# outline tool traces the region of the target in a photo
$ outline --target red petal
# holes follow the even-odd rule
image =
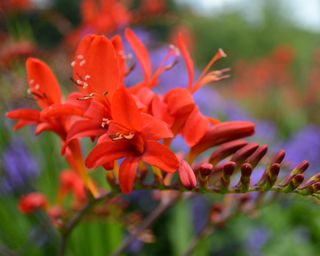
[[[159,98],[161,97],[157,95],[153,98],[151,106],[151,112],[154,117],[164,121],[170,126],[172,125],[174,121],[174,117],[171,116],[168,112],[168,107],[167,103],[164,102],[162,98]]]
[[[123,55],[124,49],[121,37],[118,34],[111,39],[111,41],[115,50],[116,51],[122,76],[124,76],[126,73],[126,62],[124,57],[123,59]]]
[[[98,100],[92,99],[89,106],[86,111],[85,110],[84,116],[95,120],[100,122],[101,125],[102,119],[103,118],[110,118],[110,106],[109,106],[104,102]]]
[[[87,24],[93,21],[98,13],[97,5],[95,0],[83,0],[80,7],[82,22],[85,24]]]
[[[35,134],[38,135],[45,131],[54,131],[53,127],[48,123],[44,122],[39,124],[38,124],[35,131]]]
[[[141,114],[143,126],[143,134],[145,135],[146,139],[153,140],[158,140],[164,138],[169,138],[173,137],[173,134],[166,123],[158,119],[157,119],[150,115],[145,113]]]
[[[69,104],[54,104],[44,109],[41,113],[41,117],[44,118],[53,118],[67,116],[69,115],[82,116],[84,111],[76,106]]]
[[[109,162],[119,159],[128,155],[130,155],[131,152],[128,150],[130,149],[129,145],[127,141],[110,141],[108,142],[104,142],[100,144],[97,144],[92,151],[91,151],[86,159],[85,163],[88,168],[95,168]]]
[[[194,64],[191,58],[185,43],[185,41],[182,34],[180,33],[178,36],[178,45],[187,68],[189,78],[188,87],[188,88],[192,88],[192,85],[194,77]]]
[[[101,127],[101,122],[97,122],[89,120],[80,120],[78,121],[77,121],[72,125],[68,131],[67,139],[67,143],[68,142],[76,138],[85,137],[90,137],[95,136],[93,137],[99,136],[107,132],[107,130]]]
[[[176,171],[178,169],[179,163],[177,158],[174,153],[165,146],[157,142],[153,141],[146,141],[146,149],[143,155],[142,156],[142,160],[147,163],[153,166],[155,166],[164,171],[172,173]]]
[[[40,111],[31,109],[17,109],[19,110],[14,110],[6,113],[6,117],[12,119],[22,119],[27,121],[38,122],[40,119]]]
[[[79,45],[73,66],[74,66],[74,81],[80,80],[82,81],[81,86],[85,82],[87,85],[85,90],[88,92],[94,92],[100,94],[108,93],[112,95],[115,90],[120,86],[120,69],[117,56],[112,44],[110,40],[103,36],[88,36],[83,39]]]
[[[135,158],[128,158],[124,160],[120,166],[119,173],[119,181],[121,189],[123,193],[128,193],[132,192],[135,179],[139,161],[139,159]]]
[[[119,88],[114,94],[112,98],[111,109],[111,113],[113,120],[117,123],[122,125],[129,130],[137,131],[141,131],[142,127],[142,123],[141,116],[140,112],[135,102],[135,101],[128,91],[124,88]]]
[[[25,126],[35,124],[35,122],[31,121],[33,122],[24,120],[20,120],[14,125],[13,129],[16,130],[23,128]]]
[[[199,142],[201,138],[205,135],[208,130],[209,126],[209,121],[207,117],[202,114],[201,113],[198,108],[196,106],[189,116],[186,122],[182,131],[182,134],[186,141],[186,143],[190,146],[192,146]]]
[[[28,58],[26,64],[29,86],[31,90],[34,94],[40,96],[35,96],[39,106],[43,108],[52,104],[61,102],[61,92],[59,84],[55,76],[52,72],[50,68],[43,62],[37,59],[33,58]]]
[[[134,33],[132,30],[126,28],[125,33],[126,39],[127,39],[136,55],[142,67],[144,74],[145,81],[149,81],[151,77],[152,73],[151,63],[148,52],[144,45]]]
[[[191,112],[195,106],[192,96],[192,95],[187,89],[183,88],[177,88],[170,90],[165,96],[164,100],[168,105],[168,109],[170,114],[175,115],[183,115]]]

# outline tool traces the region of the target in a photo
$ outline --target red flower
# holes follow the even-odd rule
[[[9,118],[18,120],[18,122],[15,126],[16,130],[27,125],[33,124],[37,125],[36,134],[38,134],[46,130],[50,130],[56,133],[64,140],[66,136],[66,127],[70,124],[70,120],[58,118],[46,118],[45,113],[47,111],[54,105],[60,106],[59,112],[65,112],[65,114],[69,115],[77,113],[78,114],[83,113],[78,107],[73,104],[69,103],[62,107],[61,106],[61,92],[60,87],[56,78],[48,66],[43,62],[34,58],[29,58],[26,63],[27,73],[29,84],[29,91],[34,97],[42,111],[30,109],[21,109],[8,112],[6,115]],[[57,108],[54,113],[56,115]]]
[[[52,131],[58,135],[64,143],[67,137],[67,132],[74,120],[69,116],[78,115],[82,115],[87,106],[88,102],[79,105],[79,101],[73,96],[76,94],[71,94],[68,98],[66,103],[62,104],[61,101],[61,91],[57,80],[48,66],[43,62],[37,59],[29,58],[26,63],[29,86],[29,91],[34,97],[42,111],[30,109],[23,109],[11,111],[5,115],[9,118],[19,120],[15,127],[17,129],[29,124],[33,124],[37,125],[36,130],[36,134],[39,134],[44,131]],[[82,157],[79,142],[75,140],[72,144],[68,145],[68,149],[66,153],[66,157],[69,162],[75,162],[73,169],[77,172],[89,189],[96,195],[95,187],[91,182],[90,178],[87,176]]]
[[[72,193],[75,197],[78,202],[84,202],[86,199],[85,189],[83,181],[73,172],[69,170],[65,170],[60,173],[60,194],[63,198],[67,193]]]
[[[43,194],[35,192],[33,192],[26,195],[22,196],[19,202],[19,210],[23,213],[27,214],[31,213],[36,210],[41,209],[45,209],[47,206],[47,200],[45,196]]]
[[[160,139],[173,136],[165,123],[145,113],[140,112],[134,100],[128,91],[124,88],[120,88],[113,95],[111,103],[111,111],[112,119],[109,125],[108,134],[109,138],[100,141],[90,153],[86,160],[86,165],[91,168],[106,164],[110,165],[113,161],[121,158],[125,158],[120,167],[119,174],[119,180],[122,191],[127,193],[132,192],[134,180],[139,162],[142,161],[159,168],[164,171],[174,173],[178,167],[178,161],[176,156],[165,146],[156,141]]]
[[[111,33],[120,28],[123,27],[129,23],[131,19],[131,15],[127,8],[122,1],[114,0],[83,0],[80,6],[81,15],[82,23],[78,29],[68,35],[67,39],[67,43],[71,46],[76,45],[84,34],[92,33],[101,34],[107,34]]]

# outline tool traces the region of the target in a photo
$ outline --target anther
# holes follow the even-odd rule
[[[134,133],[128,133],[130,134],[123,135],[123,139],[124,138],[128,140],[130,140],[136,135]]]
[[[101,127],[104,128],[105,128],[105,126],[110,124],[111,121],[107,118],[102,118],[102,120]]]

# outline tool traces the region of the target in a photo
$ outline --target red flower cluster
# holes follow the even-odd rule
[[[132,192],[136,176],[151,166],[154,173],[161,171],[165,173],[173,173],[179,170],[180,181],[186,188],[191,189],[196,186],[196,181],[190,165],[197,156],[209,148],[227,141],[251,135],[254,131],[254,125],[249,122],[222,122],[202,114],[193,99],[193,93],[209,82],[217,81],[226,77],[225,70],[209,72],[210,67],[219,59],[226,56],[220,49],[199,77],[194,81],[193,63],[181,35],[178,41],[178,48],[171,46],[161,65],[154,70],[151,64],[147,49],[131,30],[127,29],[125,35],[137,58],[143,70],[144,79],[130,88],[126,87],[124,78],[132,70],[127,62],[127,56],[123,48],[122,39],[119,35],[109,39],[104,36],[92,35],[86,37],[81,41],[71,64],[73,71],[72,81],[79,90],[70,94],[63,103],[60,89],[57,80],[47,65],[40,60],[31,58],[27,62],[27,69],[30,93],[34,96],[41,110],[25,109],[17,110],[7,113],[7,117],[18,120],[17,129],[29,124],[36,124],[36,134],[46,131],[51,131],[59,135],[63,143],[62,151],[72,168],[88,189],[95,195],[98,191],[88,176],[84,167],[79,145],[79,138],[87,137],[98,142],[85,160],[86,167],[91,168],[102,166],[107,170],[113,170],[123,192],[127,193]],[[152,89],[159,84],[158,79],[161,74],[167,70],[173,68],[180,53],[186,63],[189,82],[186,88],[173,88],[163,95],[156,94]],[[171,141],[180,134],[191,148],[187,158],[179,157],[170,149]],[[81,185],[70,183],[70,175],[64,175],[64,191],[73,191],[79,199],[83,195]]]

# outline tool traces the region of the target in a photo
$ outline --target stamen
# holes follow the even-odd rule
[[[111,121],[107,118],[102,118],[102,120],[101,127],[104,128],[105,128],[105,126],[110,124]]]
[[[89,95],[82,97],[78,97],[77,100],[88,100],[93,98],[94,97],[94,93],[90,93]]]
[[[123,135],[119,133],[115,133],[117,134],[109,134],[109,138],[113,141],[117,141],[122,139],[123,137]]]
[[[130,133],[122,136],[124,137],[124,138],[128,140],[130,140],[136,135],[134,133]]]
[[[76,61],[72,61],[70,65],[73,67],[76,65]]]
[[[84,58],[84,56],[83,55],[79,55],[76,57],[80,60]]]
[[[38,84],[37,83],[34,87],[34,89],[39,90],[40,89],[40,85]]]
[[[172,51],[173,50],[176,56],[180,56],[181,54],[179,48],[172,44],[170,44],[169,47]]]
[[[79,64],[81,66],[82,66],[87,62],[85,60],[81,60]]]

